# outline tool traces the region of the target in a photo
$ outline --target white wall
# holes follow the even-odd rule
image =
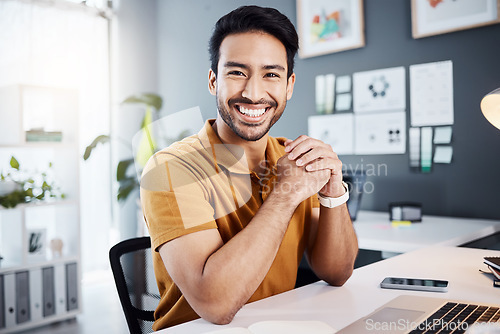
[[[112,99],[113,103],[112,122],[112,137],[124,140],[127,144],[115,140],[112,144],[113,149],[112,165],[115,170],[118,161],[132,156],[131,140],[133,136],[140,128],[143,112],[140,107],[119,105],[129,95],[145,92],[158,92],[158,70],[157,25],[157,0],[144,1],[136,0],[118,0],[113,2],[115,16],[112,21],[111,33],[112,77]],[[114,216],[115,225],[120,231],[120,239],[135,237],[137,228],[137,205],[138,191],[128,198],[126,202],[115,205]]]

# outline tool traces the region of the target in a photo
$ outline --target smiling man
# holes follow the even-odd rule
[[[304,135],[292,140],[271,137],[268,133],[284,112],[287,101],[291,99],[296,78],[293,72],[294,58],[298,48],[298,36],[289,19],[274,9],[247,5],[233,11],[217,21],[210,43],[211,67],[209,71],[208,86],[210,93],[216,96],[218,113],[216,120],[208,120],[199,133],[158,152],[145,168],[141,182],[141,198],[144,214],[152,239],[155,273],[162,298],[155,313],[154,330],[167,327],[200,317],[218,324],[228,323],[245,303],[283,292],[294,288],[298,266],[304,253],[317,276],[332,285],[340,286],[350,277],[358,250],[357,241],[345,202],[348,197],[348,189],[342,181],[342,164],[330,146]]]

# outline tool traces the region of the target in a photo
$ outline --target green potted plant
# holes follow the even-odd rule
[[[0,172],[0,205],[6,208],[13,208],[20,204],[59,198],[64,199],[65,195],[60,190],[51,176],[52,163],[49,162],[47,171],[41,172],[32,172],[22,169],[20,163],[13,155],[10,160],[10,168],[6,171]]]
[[[132,192],[139,187],[139,182],[135,174],[129,172],[131,166],[134,166],[134,160],[143,167],[147,161],[157,150],[157,146],[153,136],[148,127],[158,116],[163,103],[162,99],[159,95],[151,93],[145,93],[131,96],[125,99],[121,104],[139,104],[145,106],[145,112],[141,124],[141,128],[143,130],[143,136],[139,144],[136,156],[131,157],[120,161],[116,168],[116,180],[119,184],[117,196],[118,201],[125,201]],[[86,148],[83,156],[84,160],[89,159],[93,150],[100,144],[108,143],[112,138],[108,135],[99,135]]]

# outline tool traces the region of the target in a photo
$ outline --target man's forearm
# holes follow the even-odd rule
[[[208,314],[199,314],[205,319],[218,323],[226,323],[232,320],[235,314],[250,298],[261,283],[268,272],[274,260],[296,206],[284,197],[272,192],[257,213],[247,226],[208,258],[203,269],[199,284],[199,290],[195,297],[199,303],[206,305],[201,312],[206,309],[210,309]]]
[[[346,204],[333,208],[328,208],[321,206],[317,228],[314,232],[315,240],[311,240],[311,246],[308,252],[311,267],[318,277],[335,286],[340,286],[349,278],[352,273],[354,263],[358,250],[357,238],[348,212]]]

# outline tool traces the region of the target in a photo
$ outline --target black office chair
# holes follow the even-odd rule
[[[154,310],[158,304],[160,298],[154,276],[151,253],[151,242],[149,237],[140,237],[122,241],[111,248],[109,252],[110,263],[119,297],[126,319],[131,334],[136,334],[153,333],[152,326],[154,320]]]

